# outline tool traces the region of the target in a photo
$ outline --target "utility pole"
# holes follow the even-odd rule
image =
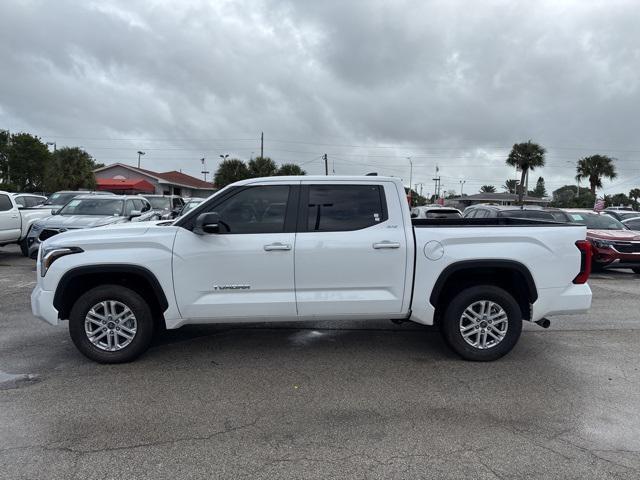
[[[139,151],[137,152],[138,156],[138,168],[140,168],[140,162],[141,156],[147,154],[143,151]]]
[[[409,157],[406,157],[410,164],[410,168],[409,187],[409,205],[413,207],[412,199],[413,201],[412,194],[412,160],[411,156],[407,156]]]
[[[207,170],[206,171],[205,162],[205,158],[201,158],[202,168],[202,169],[201,173],[203,174],[205,183],[207,180],[207,174],[211,173]]]
[[[260,155],[262,159],[264,156],[264,134],[265,133],[261,132],[261,148],[260,150],[261,154]]]
[[[325,167],[325,175],[328,176],[328,160],[326,152],[323,156],[324,163]]]

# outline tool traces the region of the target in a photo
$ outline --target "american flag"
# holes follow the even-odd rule
[[[603,198],[597,198],[594,205],[594,211],[599,212],[605,209],[605,202]]]

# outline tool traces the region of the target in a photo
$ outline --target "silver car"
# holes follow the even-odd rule
[[[64,231],[78,229],[91,228],[132,221],[144,221],[154,219],[154,214],[148,201],[140,196],[121,196],[81,195],[75,197],[60,209],[53,211],[53,215],[37,221],[33,224],[27,236],[28,255],[34,259],[37,255],[38,249],[41,242]]]

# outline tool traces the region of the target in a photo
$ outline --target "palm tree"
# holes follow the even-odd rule
[[[629,193],[629,197],[636,201],[640,198],[640,188],[632,188]]]
[[[597,188],[602,188],[602,178],[614,179],[617,175],[613,159],[607,156],[598,154],[583,158],[578,161],[576,170],[577,172],[576,178],[578,181],[582,179],[588,179],[590,186],[591,192],[594,196]]]
[[[521,175],[518,199],[518,203],[523,204],[523,199],[525,192],[525,179],[529,170],[533,171],[534,169],[545,165],[545,156],[546,150],[541,146],[529,140],[529,141],[513,145],[512,149],[506,161],[507,165],[518,168],[522,172]]]
[[[507,192],[512,194],[517,193],[518,181],[519,180],[511,179],[507,179],[502,187]]]
[[[484,185],[480,188],[480,192],[483,193],[495,193],[496,191],[496,190],[495,186],[491,185]]]

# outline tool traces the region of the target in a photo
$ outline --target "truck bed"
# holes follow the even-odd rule
[[[412,225],[417,228],[432,227],[503,227],[507,226],[528,227],[548,227],[559,226],[584,227],[584,225],[571,223],[554,222],[536,219],[530,219],[506,217],[499,217],[497,218],[459,218],[437,219],[412,219]]]

